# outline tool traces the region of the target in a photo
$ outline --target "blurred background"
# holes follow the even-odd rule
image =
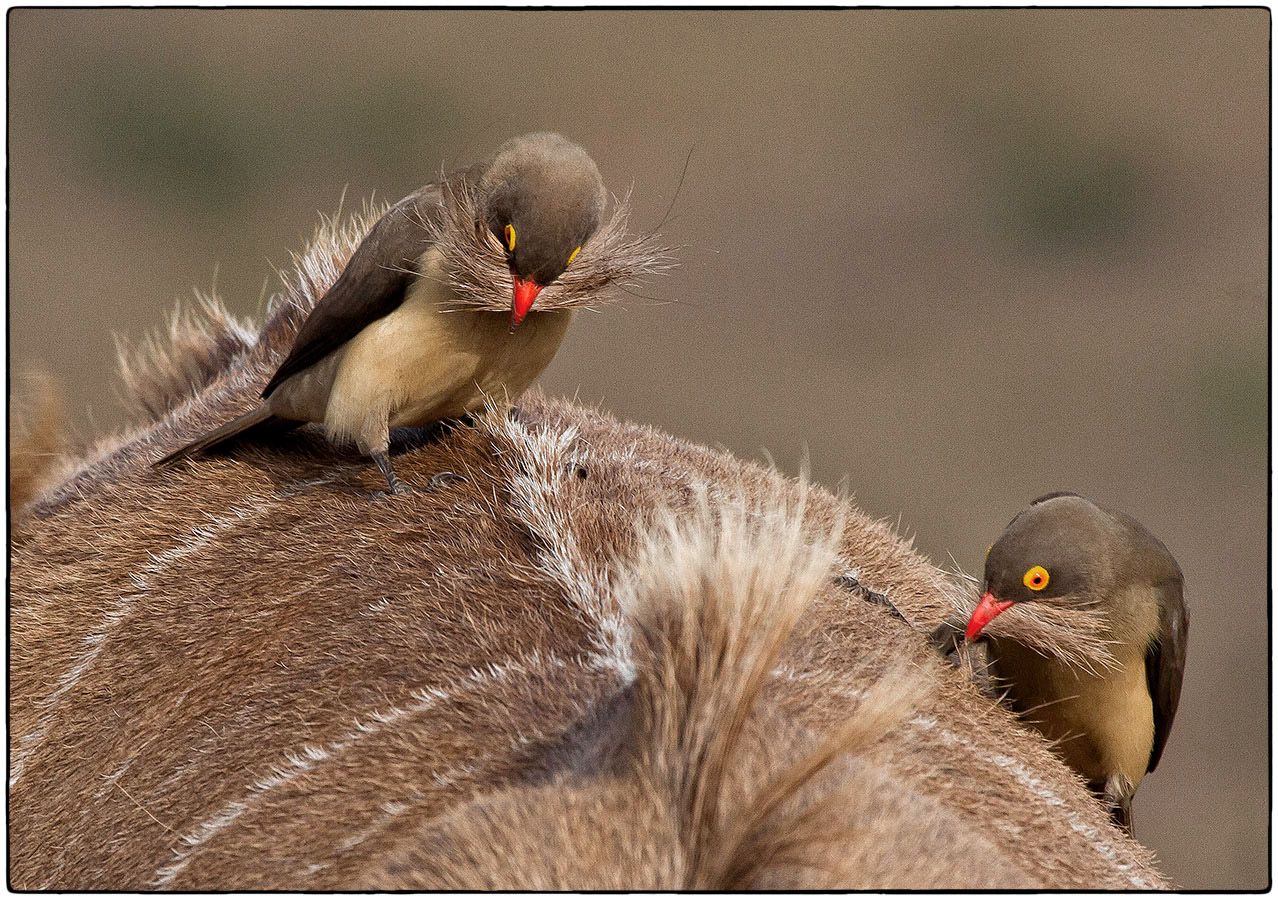
[[[1136,800],[1137,831],[1177,882],[1189,888],[1263,888],[1269,881],[1267,546],[1269,16],[1267,10],[700,12],[184,11],[15,9],[9,13],[9,305],[11,372],[42,366],[62,379],[79,430],[87,437],[124,424],[113,390],[113,331],[133,338],[160,324],[176,300],[213,287],[237,313],[254,315],[276,284],[272,271],[305,243],[321,212],[404,195],[446,167],[481,159],[508,137],[534,129],[558,129],[590,149],[614,192],[634,187],[635,225],[651,228],[665,216],[690,149],[687,177],[663,229],[683,266],[615,306],[581,317],[542,382],[547,389],[751,458],[769,452],[792,473],[806,452],[818,481],[846,484],[868,513],[897,522],[935,562],[979,574],[983,551],[1013,515],[1039,493],[1068,487],[1130,512],[1158,533],[1182,562],[1193,612],[1191,651],[1180,715],[1165,757]]]

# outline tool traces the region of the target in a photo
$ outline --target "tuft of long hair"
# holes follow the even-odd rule
[[[340,209],[331,216],[322,214],[311,239],[301,253],[290,253],[290,268],[277,270],[277,275],[284,287],[271,297],[268,303],[268,315],[262,338],[277,341],[283,339],[291,340],[306,318],[340,276],[350,258],[374,225],[391,207],[386,203],[366,200],[359,211],[345,216]]]
[[[809,535],[803,524],[803,498],[791,509],[749,506],[743,500],[711,504],[703,494],[691,517],[662,513],[641,540],[631,577],[619,588],[618,599],[634,630],[637,716],[634,765],[639,775],[673,812],[684,858],[684,888],[729,890],[749,888],[766,871],[782,865],[829,869],[833,844],[854,838],[830,823],[842,820],[830,813],[846,799],[837,789],[802,803],[805,788],[843,754],[866,748],[906,717],[919,698],[917,689],[897,673],[886,677],[864,697],[843,725],[816,740],[815,748],[793,757],[743,796],[733,788],[742,769],[757,763],[757,728],[763,697],[778,661],[820,591],[830,584],[838,534]]]
[[[628,195],[614,199],[611,215],[581,249],[573,264],[537,296],[537,308],[544,311],[574,308],[595,308],[609,299],[611,290],[634,286],[645,277],[663,273],[676,265],[672,249],[661,244],[655,232],[635,234],[628,230],[630,204]],[[443,254],[450,285],[457,296],[456,308],[504,312],[510,311],[509,268],[499,242],[483,225],[481,204],[476,185],[463,181],[454,184],[444,181],[444,214],[434,223],[425,223]]]
[[[1119,665],[1110,648],[1114,645],[1108,619],[1102,609],[1096,604],[1057,604],[1042,602],[1025,606],[1015,605],[991,621],[983,631],[991,638],[1011,640],[1087,673],[1098,675]],[[975,596],[963,597],[953,622],[966,622],[975,608]]]
[[[164,326],[145,335],[140,341],[131,342],[119,335],[115,336],[118,372],[121,384],[119,393],[127,411],[136,419],[155,421],[208,385],[253,347],[258,334],[251,325],[232,316],[217,295],[197,293],[195,309],[178,302]]]
[[[70,454],[68,425],[62,395],[51,376],[37,372],[25,376],[28,384],[22,397],[10,406],[9,414],[10,438],[8,464],[8,484],[10,509],[19,513],[50,486],[68,461]]]

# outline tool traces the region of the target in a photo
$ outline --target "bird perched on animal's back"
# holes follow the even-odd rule
[[[1173,555],[1147,528],[1126,514],[1106,508],[1076,494],[1063,492],[1042,496],[1014,518],[987,553],[981,599],[964,629],[967,641],[989,638],[991,674],[1017,712],[1056,744],[1059,753],[1111,807],[1116,822],[1131,830],[1131,799],[1145,775],[1158,765],[1178,707],[1187,649],[1188,611],[1183,598],[1183,575]]]
[[[264,389],[259,407],[158,460],[157,466],[217,447],[254,432],[290,428],[308,422],[322,423],[332,440],[352,440],[378,464],[392,492],[403,491],[388,457],[390,428],[425,425],[480,409],[492,396],[502,400],[520,395],[552,359],[577,308],[598,302],[607,286],[661,269],[665,260],[649,239],[626,236],[624,207],[605,222],[606,191],[596,165],[582,148],[557,134],[537,133],[510,140],[490,160],[449,174],[397,202],[370,228],[343,270],[303,323],[290,351]]]

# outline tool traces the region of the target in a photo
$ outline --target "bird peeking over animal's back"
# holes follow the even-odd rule
[[[1054,743],[1057,751],[1109,805],[1116,822],[1131,831],[1131,800],[1144,776],[1158,766],[1176,714],[1186,659],[1188,623],[1181,569],[1167,548],[1137,520],[1069,492],[1042,496],[1014,518],[987,553],[980,601],[967,623],[964,636],[969,641],[988,639],[993,686],[1005,691],[1013,709]]]
[[[288,354],[262,392],[263,402],[255,409],[160,459],[160,466],[256,433],[320,422],[333,441],[351,440],[380,467],[392,494],[407,490],[395,474],[388,454],[390,428],[425,425],[478,410],[491,398],[514,398],[524,391],[553,358],[577,308],[598,304],[609,287],[664,268],[669,262],[648,236],[627,236],[624,203],[605,219],[607,193],[595,163],[582,148],[558,134],[536,133],[510,140],[488,161],[443,176],[393,205],[369,230],[340,274],[303,323]]]

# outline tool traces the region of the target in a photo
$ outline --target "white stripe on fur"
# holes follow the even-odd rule
[[[187,866],[200,848],[260,802],[264,795],[352,748],[368,735],[378,733],[466,692],[493,686],[513,676],[530,676],[548,667],[565,668],[574,661],[534,651],[474,669],[445,688],[429,686],[413,692],[414,702],[404,707],[393,707],[384,711],[375,710],[364,716],[368,721],[354,720],[353,730],[343,737],[322,747],[304,746],[300,752],[287,752],[282,762],[273,767],[270,774],[248,785],[248,792],[243,798],[230,802],[210,818],[198,825],[179,840],[186,848],[174,851],[174,860],[156,871],[152,884],[157,889],[167,889]]]
[[[558,432],[531,430],[511,417],[499,414],[494,430],[508,440],[522,456],[524,465],[514,465],[508,485],[515,513],[539,540],[539,566],[560,584],[582,620],[595,629],[596,665],[617,672],[625,685],[631,683],[636,675],[630,630],[616,603],[608,565],[582,552],[578,546],[570,523],[564,516],[562,483],[575,476],[571,473],[580,460],[572,452],[579,433],[572,425]]]
[[[129,578],[135,590],[119,597],[105,613],[99,629],[81,639],[85,649],[59,679],[55,688],[39,705],[43,711],[32,731],[19,739],[14,754],[8,783],[10,788],[16,785],[24,773],[27,761],[43,742],[55,720],[62,700],[81,678],[93,668],[112,629],[130,616],[136,602],[149,591],[151,579],[161,574],[173,563],[200,551],[220,532],[253,520],[266,511],[265,498],[257,498],[252,504],[228,508],[228,515],[221,517],[211,516],[209,524],[191,529],[192,539],[188,539],[158,554],[150,554],[152,560]]]
[[[1013,758],[1000,753],[990,753],[966,738],[940,726],[933,717],[919,716],[910,720],[909,724],[922,730],[936,733],[943,742],[952,746],[956,745],[1010,773],[1023,786],[1050,806],[1062,809],[1072,830],[1084,837],[1098,854],[1109,862],[1136,889],[1151,890],[1154,886],[1137,873],[1132,871],[1132,865],[1122,862],[1116,849],[1094,828],[1081,820],[1069,810],[1064,800],[1054,791]]]

